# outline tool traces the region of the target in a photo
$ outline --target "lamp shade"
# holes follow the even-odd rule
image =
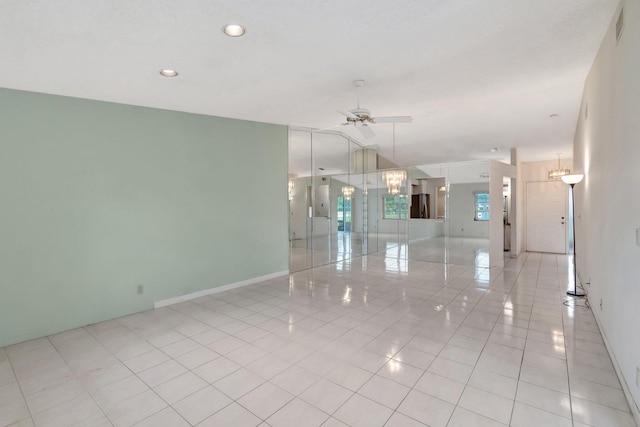
[[[570,174],[572,175],[567,175],[561,176],[562,181],[567,184],[576,184],[583,180],[584,174]]]

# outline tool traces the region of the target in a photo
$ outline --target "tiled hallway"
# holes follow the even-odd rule
[[[82,328],[0,349],[0,427],[8,426],[276,426],[413,426],[620,427],[635,425],[592,314],[587,308],[563,306],[571,272],[570,257],[529,253],[507,261],[506,267],[493,269],[370,256],[297,273],[290,276]]]

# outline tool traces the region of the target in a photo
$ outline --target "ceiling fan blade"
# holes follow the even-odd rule
[[[373,122],[376,123],[411,123],[414,119],[410,116],[390,116],[386,117],[377,117],[373,118]]]
[[[343,123],[341,124],[340,124],[329,127],[317,129],[312,129],[311,132],[315,133],[325,131],[334,129],[340,127],[340,126],[350,124],[348,123]]]
[[[375,135],[374,131],[368,126],[369,125],[363,124],[364,125],[358,128],[362,134],[365,138],[371,138],[375,136]]]
[[[337,110],[337,112],[347,117],[355,119],[358,119],[358,117],[350,112],[345,112]]]

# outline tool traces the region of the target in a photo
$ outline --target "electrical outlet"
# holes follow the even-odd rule
[[[141,284],[137,286],[137,294],[139,295],[144,293],[144,286],[145,285]]]

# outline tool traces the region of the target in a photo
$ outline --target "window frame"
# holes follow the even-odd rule
[[[389,220],[409,220],[409,210],[408,195],[395,195],[387,194],[382,196],[382,219]],[[396,211],[393,215],[393,217],[389,217],[389,215],[387,212],[387,199],[395,199]],[[405,200],[404,203],[400,203],[401,198]]]

